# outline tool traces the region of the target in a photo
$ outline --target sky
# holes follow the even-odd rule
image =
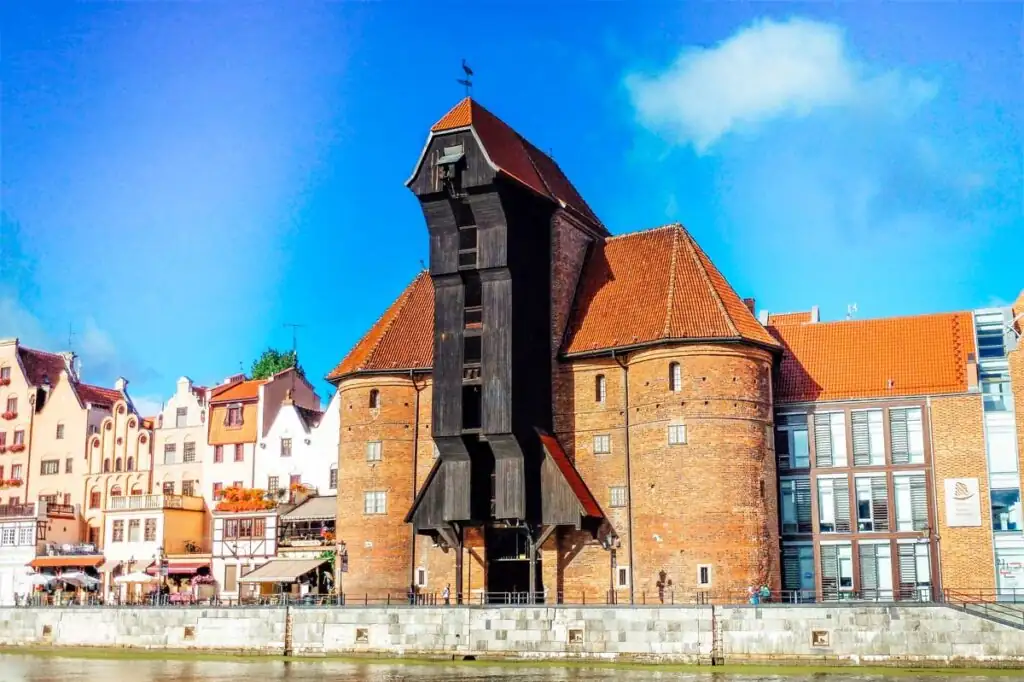
[[[0,11],[0,337],[19,336],[25,345],[80,353],[84,380],[108,386],[123,375],[140,410],[153,413],[183,375],[207,385],[245,368],[267,347],[289,348],[296,323],[300,361],[324,397],[331,387],[322,380],[418,272],[428,257],[425,220],[405,185],[432,124],[462,97],[460,60],[474,68],[474,97],[556,160],[613,234],[679,221],[687,227],[741,296],[754,296],[759,308],[782,312],[820,306],[822,319],[843,319],[851,303],[862,318],[975,308],[1012,302],[1024,286],[1024,10],[1020,3],[542,3],[538,1],[449,4],[389,2],[4,3]]]

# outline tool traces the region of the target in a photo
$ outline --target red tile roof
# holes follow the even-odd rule
[[[460,128],[472,126],[491,161],[498,169],[534,191],[568,207],[601,231],[605,231],[603,225],[553,159],[539,150],[500,119],[468,96],[461,101],[439,120],[431,129],[431,133],[441,133]]]
[[[541,432],[539,436],[544,449],[554,462],[579,501],[584,515],[597,518],[604,518],[604,514],[596,500],[572,462],[568,458],[555,436]]]
[[[335,381],[353,373],[406,370],[422,370],[431,368],[433,357],[434,290],[432,281],[427,272],[422,271],[331,373],[327,377],[327,381]]]
[[[19,345],[18,349],[20,360],[26,374],[26,378],[31,385],[41,386],[46,378],[52,386],[56,384],[62,370],[66,369],[66,362],[64,357],[58,354],[28,348]]]
[[[83,383],[76,383],[75,389],[80,399],[83,403],[90,403],[100,406],[111,407],[115,402],[123,397],[120,391]]]
[[[810,323],[812,319],[812,315],[810,311],[803,312],[781,313],[768,314],[768,326],[777,326],[795,324],[803,324]]]
[[[921,316],[774,326],[769,331],[782,343],[784,351],[776,383],[775,402],[783,403],[961,393],[967,390],[967,356],[975,351],[972,316],[968,311]]]
[[[212,393],[211,404],[215,403],[234,402],[252,400],[258,399],[259,386],[267,382],[265,380],[244,380],[225,385],[218,386],[214,388]]]
[[[594,249],[585,266],[563,349],[567,355],[585,354],[661,341],[745,341],[777,349],[777,343],[760,324],[688,232],[680,224],[611,238]]]

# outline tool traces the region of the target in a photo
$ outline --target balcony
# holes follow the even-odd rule
[[[106,510],[111,511],[160,510],[170,509],[196,511],[202,511],[204,507],[204,501],[202,497],[193,496],[162,494],[154,495],[137,495],[114,497],[108,498]]]
[[[41,503],[45,506],[41,513],[50,518],[76,518],[78,514],[78,510],[75,505],[71,505],[52,503]]]
[[[47,543],[41,554],[47,556],[88,556],[101,554],[95,544],[89,543],[66,543],[62,544],[52,543]]]
[[[36,514],[35,503],[12,504],[0,505],[0,518],[35,518]]]

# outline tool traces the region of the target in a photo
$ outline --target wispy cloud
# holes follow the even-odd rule
[[[639,121],[650,129],[670,135],[677,143],[691,143],[698,152],[705,152],[727,133],[755,129],[760,125],[779,118],[805,117],[819,110],[841,107],[854,108],[884,106],[895,111],[911,110],[936,94],[936,86],[922,79],[907,78],[895,71],[875,72],[849,55],[842,29],[834,25],[797,18],[782,22],[765,19],[750,25],[711,48],[685,47],[673,63],[660,72],[629,75],[626,81]]]

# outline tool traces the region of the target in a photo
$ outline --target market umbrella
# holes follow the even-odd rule
[[[54,581],[55,577],[51,575],[36,573],[34,573],[29,576],[29,583],[34,586],[38,586],[45,587],[50,585]]]
[[[75,571],[73,572],[66,573],[58,577],[60,581],[79,587],[93,587],[99,584],[99,580],[80,571]]]
[[[117,584],[146,584],[155,582],[157,578],[141,571],[137,571],[114,578],[114,582]]]

